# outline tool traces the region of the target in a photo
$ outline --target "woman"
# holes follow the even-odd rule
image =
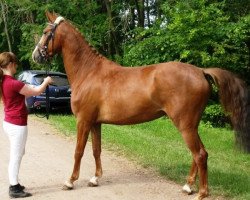
[[[10,143],[10,155],[8,171],[10,184],[9,189],[9,196],[12,198],[21,198],[31,196],[31,194],[24,191],[25,187],[19,184],[18,179],[19,170],[22,158],[25,152],[25,148],[27,136],[27,122],[28,114],[27,109],[25,103],[25,97],[32,96],[36,96],[43,92],[48,84],[52,83],[51,77],[46,77],[43,83],[38,87],[32,87],[23,83],[24,82],[19,81],[14,78],[17,68],[17,58],[13,53],[9,52],[4,52],[0,54],[0,83],[1,89],[0,98],[2,98],[4,106],[4,113],[5,115],[3,123],[3,128],[9,139]]]

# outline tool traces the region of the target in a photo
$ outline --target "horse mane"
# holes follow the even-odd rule
[[[78,25],[73,22],[74,21],[64,19],[64,22],[66,22],[66,24],[70,25],[71,28],[77,33],[81,36],[84,42],[88,47],[88,48],[92,50],[92,53],[96,54],[100,57],[104,57],[88,42],[89,41],[85,39],[85,37],[77,27]],[[53,12],[52,15],[55,18],[54,21],[61,15],[55,12]],[[50,18],[49,20],[51,20]]]
[[[92,53],[96,55],[101,58],[104,57],[103,55],[99,53],[93,45],[91,45],[82,33],[77,27],[79,25],[77,25],[73,22],[69,20],[66,20],[66,21],[68,24],[69,25],[73,28],[73,30],[79,34],[82,38],[88,47],[90,50],[91,48]]]

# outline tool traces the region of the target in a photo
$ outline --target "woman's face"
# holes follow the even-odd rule
[[[12,74],[14,75],[17,71],[17,67],[18,67],[17,63],[13,62],[9,63],[11,64],[11,68],[10,69]]]

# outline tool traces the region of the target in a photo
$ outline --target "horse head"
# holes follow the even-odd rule
[[[61,51],[61,42],[60,38],[61,38],[60,28],[59,24],[64,22],[64,18],[53,13],[47,12],[46,11],[46,15],[49,22],[47,26],[43,31],[43,34],[41,38],[33,52],[32,55],[33,61],[39,63],[43,63],[49,60],[49,58],[53,56],[56,52],[57,53]]]

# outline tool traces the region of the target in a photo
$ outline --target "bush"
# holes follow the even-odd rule
[[[206,123],[210,124],[215,127],[224,127],[230,123],[228,118],[226,114],[225,116],[224,109],[220,106],[222,105],[216,104],[211,104],[213,105],[208,105],[205,110],[202,117],[202,121]]]

